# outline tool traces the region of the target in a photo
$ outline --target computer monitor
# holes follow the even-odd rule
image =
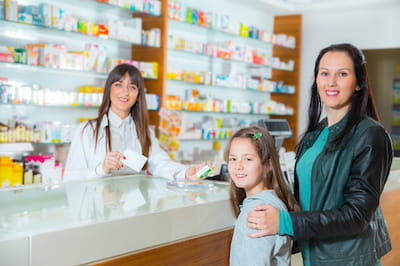
[[[267,129],[272,136],[273,136],[275,140],[276,148],[279,152],[279,150],[282,146],[284,139],[292,136],[292,132],[289,125],[288,121],[285,119],[273,119],[267,118],[269,119],[262,119],[258,121],[258,125]]]

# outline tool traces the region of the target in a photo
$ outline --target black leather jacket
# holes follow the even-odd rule
[[[294,239],[309,239],[311,265],[347,265],[371,265],[392,249],[385,221],[379,205],[379,200],[389,173],[393,155],[390,137],[381,125],[373,119],[366,117],[355,126],[337,150],[328,152],[324,149],[316,159],[312,167],[310,211],[290,213],[294,230]],[[317,130],[308,133],[300,147],[300,158],[315,141],[320,133],[327,124],[326,118]],[[345,127],[346,117],[329,128],[328,143]],[[295,182],[295,195],[298,200],[298,181],[296,175]]]

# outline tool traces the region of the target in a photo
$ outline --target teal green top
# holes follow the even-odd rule
[[[303,211],[308,211],[310,208],[311,186],[311,173],[314,162],[317,157],[322,151],[327,142],[328,138],[329,132],[328,128],[324,128],[315,142],[312,147],[307,150],[299,160],[296,165],[296,172],[298,177],[299,183],[299,191],[300,205]],[[279,234],[287,234],[292,236],[294,235],[292,221],[288,212],[286,211],[279,210]],[[298,242],[302,251],[304,265],[308,266],[310,265],[310,261],[308,244],[308,240],[303,240]]]

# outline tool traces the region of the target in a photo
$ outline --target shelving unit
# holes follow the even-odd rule
[[[160,107],[164,106],[166,99],[166,71],[167,49],[167,38],[168,16],[168,0],[160,0],[161,4],[161,16],[153,16],[145,14],[134,13],[132,17],[140,17],[142,20],[142,28],[146,30],[153,28],[159,28],[161,33],[160,40],[161,47],[148,47],[136,45],[133,45],[131,49],[132,58],[133,60],[144,61],[158,62],[158,74],[159,78],[156,80],[145,80],[145,86],[147,90],[147,93],[158,94],[160,98]],[[149,111],[150,124],[157,126],[160,124],[160,118],[157,111]]]
[[[282,117],[288,119],[295,139],[297,133],[298,99],[301,33],[301,16],[279,16],[274,19],[274,33],[284,33],[296,37],[296,48],[292,49],[253,39],[243,37],[230,33],[183,23],[168,19],[168,0],[161,0],[161,16],[155,16],[139,12],[135,12],[115,6],[94,1],[82,1],[74,0],[67,3],[59,2],[68,6],[75,6],[80,13],[90,10],[90,17],[99,18],[105,14],[124,18],[133,17],[140,17],[142,21],[142,29],[147,30],[154,28],[159,28],[161,33],[161,47],[152,47],[115,39],[106,39],[73,32],[62,31],[52,28],[28,25],[7,21],[0,21],[0,34],[5,37],[0,44],[5,45],[33,42],[37,40],[53,42],[71,43],[71,50],[85,42],[91,42],[111,46],[115,55],[132,55],[127,57],[139,61],[149,61],[158,62],[158,79],[145,79],[145,86],[148,93],[160,95],[160,106],[165,108],[170,86],[181,87],[195,88],[206,93],[218,91],[223,94],[242,94],[246,97],[257,99],[265,97],[269,97],[273,100],[291,105],[295,111],[293,116],[287,115],[281,116],[269,114],[273,117]],[[174,55],[180,57],[193,57],[195,61],[202,61],[210,65],[227,63],[240,65],[245,68],[263,68],[272,73],[272,80],[283,80],[285,84],[296,86],[295,93],[273,92],[267,93],[263,91],[249,90],[242,88],[197,84],[192,84],[180,81],[167,80],[166,76],[169,56]],[[223,40],[232,39],[238,40],[256,48],[261,45],[271,50],[274,57],[280,57],[283,61],[290,60],[295,60],[295,72],[274,69],[256,64],[218,58],[178,50],[168,49],[168,29],[179,27],[207,34],[209,41],[218,38]],[[45,80],[48,87],[57,88],[64,85],[64,79],[70,83],[69,88],[82,84],[101,84],[108,74],[66,69],[58,69],[0,62],[0,66],[4,66],[0,72],[0,76],[10,74],[11,78],[18,77],[22,83],[32,81],[38,82]],[[255,120],[265,118],[265,114],[217,113],[223,117],[233,116],[251,118]],[[37,108],[33,105],[1,105],[9,109],[8,111],[16,112],[20,109],[26,113],[28,109]],[[65,106],[42,106],[51,111],[53,115],[60,114],[60,118],[65,119]],[[157,110],[149,110],[150,124],[157,126],[160,125],[160,117]],[[31,36],[30,40],[19,39],[11,40],[9,36],[4,35],[6,31],[2,29],[11,29],[19,36]],[[95,116],[95,108],[79,106],[71,109],[68,116],[75,112],[81,114],[84,107],[86,112]],[[290,139],[283,144],[289,150],[293,150],[295,141]],[[216,113],[187,112],[198,116],[203,114],[216,115]],[[21,73],[30,73],[27,75],[21,75]]]
[[[205,94],[213,93],[220,95],[240,94],[248,101],[265,97],[269,98],[275,101],[287,104],[293,107],[294,115],[280,115],[271,113],[267,114],[242,114],[234,113],[183,111],[175,111],[197,116],[208,115],[223,117],[244,117],[256,121],[269,115],[273,118],[283,118],[288,119],[293,132],[293,138],[285,140],[284,147],[288,150],[294,150],[297,135],[298,95],[300,66],[301,20],[301,15],[295,16],[279,16],[274,19],[274,34],[286,34],[290,36],[294,36],[296,40],[296,46],[295,48],[276,45],[266,42],[240,36],[230,33],[173,20],[167,20],[168,28],[177,31],[190,32],[194,32],[199,35],[203,36],[204,42],[211,43],[216,40],[231,40],[239,42],[244,42],[249,46],[254,46],[255,49],[259,49],[260,45],[266,50],[270,49],[272,56],[277,57],[284,61],[295,60],[295,71],[288,71],[275,67],[222,58],[218,58],[200,53],[171,48],[168,49],[168,58],[172,57],[189,58],[193,59],[193,64],[201,61],[213,68],[215,64],[231,64],[240,65],[245,68],[254,68],[265,69],[266,73],[270,72],[271,80],[284,82],[284,84],[292,85],[296,88],[293,93],[277,92],[269,92],[224,86],[212,85],[174,80],[167,79],[167,86],[163,92],[167,91],[167,94],[183,94],[183,91],[191,88],[196,89]],[[190,140],[177,138],[176,140],[180,141],[182,145],[187,145],[190,141],[197,142],[202,140],[196,139]],[[161,106],[166,107],[165,99]],[[207,138],[202,141],[209,141]],[[172,65],[168,62],[168,66]],[[286,27],[288,23],[289,28]]]
[[[83,51],[86,43],[94,44],[106,47],[108,58],[119,58],[128,60],[132,59],[131,53],[132,45],[149,49],[158,49],[154,47],[122,39],[111,38],[104,35],[100,37],[75,31],[61,30],[51,26],[27,24],[9,20],[0,20],[0,46],[9,46],[17,48],[23,47],[27,44],[38,43],[60,44],[67,46],[67,51]],[[18,63],[0,62],[0,78],[18,86],[38,84],[41,89],[60,92],[77,92],[78,87],[87,85],[100,87],[104,85],[108,73],[92,71],[24,64]],[[0,98],[0,121],[4,123],[15,117],[32,120],[34,125],[42,121],[58,121],[68,125],[79,123],[78,118],[91,118],[97,115],[98,107],[88,105],[64,104],[36,104],[7,100],[3,103]],[[118,6],[91,0],[82,1],[78,0],[64,1],[44,0],[40,2],[58,6],[69,12],[74,16],[93,22],[103,22],[107,20],[132,20],[132,14],[139,16],[156,17],[152,15],[134,11]],[[48,142],[33,143],[34,152],[49,154],[55,153],[57,148],[66,149],[61,156],[65,156],[68,150],[69,142],[53,142]],[[18,0],[19,4],[28,4],[39,5],[33,0],[31,2]],[[157,79],[145,78],[146,82],[157,82]]]

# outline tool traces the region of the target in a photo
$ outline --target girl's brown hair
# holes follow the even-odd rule
[[[134,66],[127,64],[119,64],[110,73],[106,81],[103,95],[103,99],[98,111],[98,117],[89,121],[86,126],[90,125],[94,132],[95,140],[95,148],[97,145],[101,122],[108,113],[111,106],[111,98],[110,96],[112,84],[120,80],[126,74],[128,74],[131,80],[132,84],[135,84],[139,90],[136,102],[131,108],[130,113],[135,123],[137,134],[142,150],[142,154],[148,158],[151,146],[151,140],[149,126],[148,110],[145,95],[144,82],[140,71]],[[106,128],[106,151],[112,151],[111,138],[111,134],[109,124]],[[147,162],[143,168],[143,169],[147,169]]]
[[[280,165],[278,152],[276,151],[274,139],[267,130],[259,126],[254,125],[238,130],[231,138],[227,146],[225,153],[225,160],[228,161],[229,154],[232,142],[236,138],[245,138],[250,139],[261,161],[263,169],[262,174],[262,179],[265,187],[269,189],[273,189],[278,197],[285,203],[289,211],[298,211],[300,208],[290,191],[282,173]],[[240,206],[246,197],[245,190],[242,188],[238,188],[230,177],[230,194],[231,206],[236,217],[240,214]],[[268,169],[270,165],[272,169]]]

